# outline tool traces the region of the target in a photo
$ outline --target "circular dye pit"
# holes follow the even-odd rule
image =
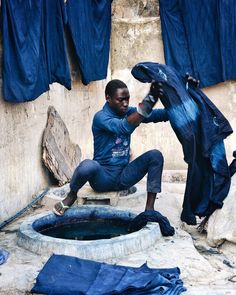
[[[24,248],[38,254],[43,254],[47,255],[52,253],[59,254],[69,255],[92,260],[104,261],[111,258],[120,257],[136,252],[142,251],[153,245],[161,235],[158,223],[149,223],[143,228],[137,232],[129,233],[128,228],[131,221],[136,215],[128,211],[119,210],[109,206],[83,206],[78,208],[73,208],[67,211],[63,217],[59,217],[53,214],[43,213],[30,218],[21,224],[18,234],[18,244]]]

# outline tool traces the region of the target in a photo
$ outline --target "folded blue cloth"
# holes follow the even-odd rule
[[[129,226],[129,231],[132,232],[140,230],[143,227],[149,222],[158,222],[160,227],[161,232],[163,236],[173,236],[175,233],[175,229],[171,226],[169,221],[167,218],[157,211],[149,210],[146,211],[141,213],[134,218],[131,222]]]
[[[156,294],[177,295],[186,290],[181,279],[179,278],[180,272],[179,268],[161,269],[151,269],[145,264],[137,268],[124,266],[114,265],[87,260],[69,256],[61,255],[52,255],[43,268],[36,279],[36,283],[31,292],[39,294],[62,295],[70,295],[74,294],[79,295],[105,295],[120,294],[124,295],[128,294],[135,295],[147,294],[152,295]]]

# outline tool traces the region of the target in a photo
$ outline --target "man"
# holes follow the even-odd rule
[[[152,110],[159,97],[163,96],[162,84],[152,83],[149,93],[137,107],[129,107],[129,102],[130,96],[129,91],[125,83],[119,80],[111,80],[107,85],[105,91],[106,102],[102,110],[96,113],[93,120],[92,129],[94,140],[94,156],[93,160],[86,159],[79,164],[74,173],[70,183],[70,191],[65,199],[61,202],[55,204],[53,210],[56,215],[62,216],[67,209],[72,206],[77,198],[77,193],[82,186],[88,181],[94,190],[100,192],[125,190],[129,188],[141,180],[147,173],[147,198],[145,210],[154,210],[154,203],[156,198],[156,194],[161,191],[161,179],[163,167],[163,157],[160,151],[156,150],[150,150],[129,163],[130,155],[130,141],[131,135],[140,123],[159,122],[168,120],[167,112],[163,109],[158,109]]]

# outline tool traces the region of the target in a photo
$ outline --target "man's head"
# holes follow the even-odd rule
[[[126,114],[128,108],[130,95],[126,84],[120,80],[116,79],[115,79],[113,80],[112,80],[106,85],[105,92],[106,99],[111,109],[116,113],[121,116],[125,114]]]

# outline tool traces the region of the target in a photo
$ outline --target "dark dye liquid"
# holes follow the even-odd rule
[[[89,240],[108,239],[122,235],[128,234],[128,227],[129,223],[128,221],[112,220],[97,220],[95,221],[78,221],[77,223],[65,224],[41,230],[40,233],[47,236],[58,238],[76,240]]]

